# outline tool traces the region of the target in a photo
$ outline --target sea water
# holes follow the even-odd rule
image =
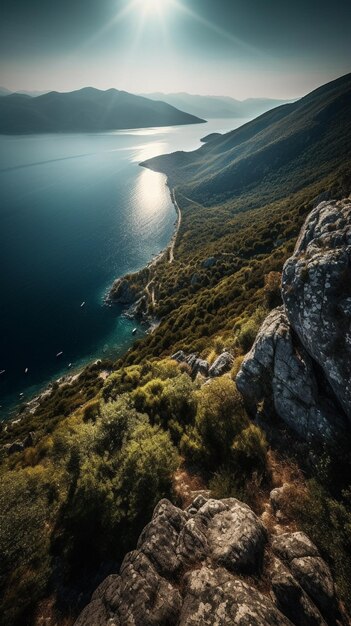
[[[99,358],[114,358],[129,348],[134,340],[145,332],[141,327],[133,334],[135,323],[123,316],[123,307],[109,308],[103,305],[104,295],[116,278],[145,266],[170,241],[175,225],[176,216],[164,175],[140,167],[139,163],[148,158],[177,150],[193,150],[200,146],[200,138],[212,132],[225,132],[242,124],[243,120],[224,119],[197,125],[119,131],[100,134],[63,134],[16,136],[0,136],[0,371],[5,370],[0,376],[0,418],[9,417],[20,401],[24,403],[49,381]]]

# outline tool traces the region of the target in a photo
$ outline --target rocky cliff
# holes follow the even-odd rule
[[[282,293],[284,306],[273,310],[262,325],[252,349],[246,357],[238,374],[236,381],[251,414],[255,414],[260,401],[273,402],[276,413],[305,440],[330,438],[349,428],[351,416],[351,201],[347,200],[322,202],[311,212],[302,229],[293,254],[285,264],[282,277]]]
[[[333,581],[328,567],[320,556],[316,547],[303,532],[293,532],[271,535],[260,520],[248,506],[235,499],[214,500],[199,495],[185,511],[162,499],[155,509],[152,520],[140,536],[136,550],[126,556],[118,574],[109,576],[94,593],[91,602],[80,615],[75,626],[223,626],[237,624],[245,626],[284,625],[308,626],[344,623],[338,608]]]

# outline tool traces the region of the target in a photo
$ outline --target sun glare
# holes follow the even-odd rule
[[[168,5],[170,4],[171,0],[142,0],[142,5],[144,8],[145,12],[150,14],[153,13],[159,13],[164,12]]]

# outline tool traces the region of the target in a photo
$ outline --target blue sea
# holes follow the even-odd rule
[[[81,367],[89,361],[104,357],[114,358],[130,347],[133,341],[145,332],[141,327],[132,335],[135,323],[125,318],[121,308],[108,308],[103,305],[104,296],[115,278],[140,269],[167,245],[173,233],[176,217],[164,176],[140,167],[140,162],[153,156],[178,150],[193,150],[200,146],[200,138],[214,131],[225,132],[247,121],[225,119],[197,125],[122,131],[100,134],[67,134],[16,136],[0,136],[0,372],[0,419],[12,414],[19,402],[26,402],[50,381]]]

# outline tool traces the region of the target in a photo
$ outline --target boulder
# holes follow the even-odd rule
[[[137,547],[142,549],[143,553],[147,556],[157,571],[168,576],[173,574],[178,570],[181,565],[181,561],[178,556],[177,551],[178,537],[186,524],[188,518],[188,514],[175,507],[167,500],[161,500],[154,512],[152,520],[144,529],[141,534],[138,541]]]
[[[209,370],[209,377],[217,377],[222,375],[231,369],[234,360],[233,355],[226,351],[219,355],[216,359],[212,365]]]
[[[304,532],[294,532],[292,533],[284,533],[273,538],[272,543],[272,550],[278,557],[284,561],[291,562],[293,559],[310,556],[320,556],[317,549]]]
[[[192,353],[187,355],[184,351],[180,350],[170,357],[180,363],[186,363],[191,369],[193,375],[195,376],[199,373],[206,377],[217,377],[222,375],[232,368],[233,361],[233,357],[230,353],[226,351],[219,355],[211,366],[210,366],[206,360],[199,358],[196,354]]]
[[[284,504],[285,498],[287,497],[290,487],[289,483],[284,483],[281,487],[277,487],[270,492],[270,504],[274,513],[278,513]]]
[[[272,587],[277,606],[294,624],[299,624],[299,626],[327,626],[325,621],[315,605],[301,587],[288,569],[281,561],[275,559],[273,564],[272,575]]]
[[[275,411],[288,426],[304,439],[308,440],[319,439],[330,439],[343,431],[345,424],[344,416],[333,400],[327,381],[322,386],[312,359],[292,330],[284,307],[278,307],[271,312],[261,326],[253,346],[245,358],[236,378],[237,387],[243,396],[248,412],[255,415],[259,403],[263,400],[273,401]]]
[[[170,357],[180,363],[186,363],[190,368],[193,376],[196,376],[198,373],[206,377],[208,376],[209,365],[207,361],[198,357],[196,354],[192,354],[186,355],[181,349]]]
[[[324,615],[331,616],[335,614],[335,591],[330,569],[320,556],[308,556],[293,559],[290,564],[292,573],[303,589],[307,592],[318,608],[322,611]]]
[[[201,276],[197,273],[193,273],[195,274],[192,274],[190,282],[191,286],[195,286],[199,284],[201,281]]]
[[[333,579],[329,567],[320,556],[317,548],[303,532],[296,532],[294,533],[285,533],[273,538],[271,546],[274,554],[281,559],[289,570],[295,581],[308,596],[310,601],[316,606],[328,623],[335,623],[338,616]]]
[[[178,547],[178,552],[182,561],[187,564],[204,560],[210,558],[213,563],[226,567],[230,571],[241,573],[256,573],[261,569],[264,548],[266,541],[266,532],[261,522],[249,507],[233,498],[222,500],[207,500],[185,524],[179,536]]]
[[[216,500],[199,495],[184,512],[165,499],[157,505],[152,519],[141,534],[136,549],[125,556],[119,574],[109,576],[98,588],[76,622],[76,626],[228,626],[235,624],[245,626],[263,626],[267,624],[279,626],[323,626],[336,623],[337,612],[333,584],[328,567],[320,557],[314,544],[302,533],[286,533],[267,542],[268,534],[262,523],[248,506],[233,498]],[[264,560],[265,551],[270,545],[274,556]]]

